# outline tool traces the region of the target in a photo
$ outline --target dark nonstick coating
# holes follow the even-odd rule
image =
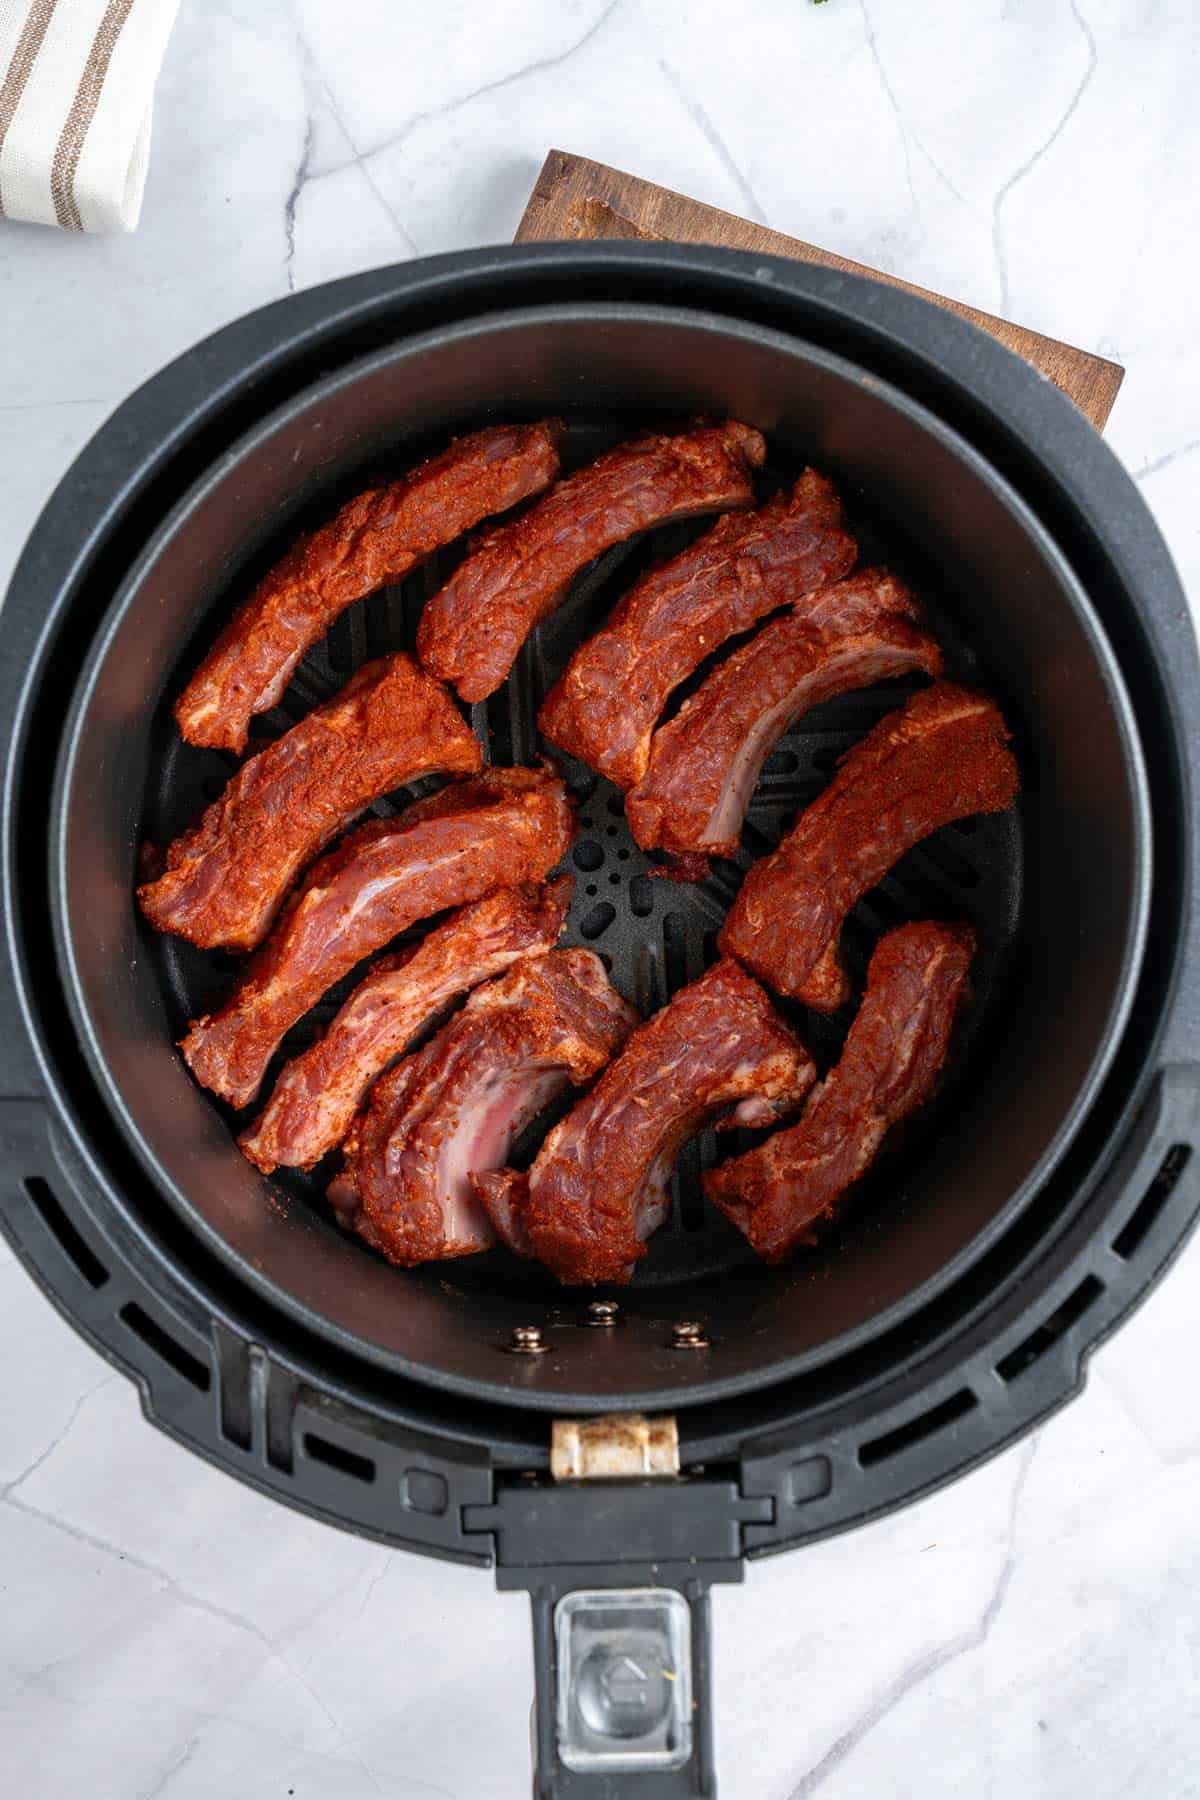
[[[716,1339],[713,1385],[746,1385],[765,1358],[797,1367],[895,1319],[986,1248],[1060,1155],[1115,1042],[1140,955],[1148,874],[1148,830],[1137,746],[1119,679],[1085,598],[1041,531],[981,461],[894,392],[804,345],[730,322],[615,306],[500,318],[371,359],[297,401],[233,451],[165,526],[118,597],[86,673],[60,789],[61,930],[85,1044],[133,1143],[188,1220],[279,1302],[376,1357],[455,1385],[500,1381],[493,1343],[505,1324],[564,1316],[565,1298],[542,1277],[499,1255],[399,1276],[335,1230],[320,1203],[320,1181],[290,1176],[268,1186],[241,1162],[218,1108],[198,1093],[167,1045],[229,984],[232,963],[146,932],[129,903],[137,844],[175,833],[226,780],[230,763],[178,744],[168,704],[234,600],[300,528],[321,518],[370,474],[404,465],[450,430],[553,409],[568,413],[572,454],[581,460],[634,426],[693,410],[734,413],[762,426],[773,442],[767,486],[811,459],[841,482],[867,541],[916,582],[947,645],[950,672],[991,686],[1013,723],[1027,791],[1021,814],[948,829],[910,856],[855,913],[846,943],[857,976],[879,931],[905,917],[971,917],[984,943],[952,1078],[942,1099],[864,1191],[835,1244],[775,1275],[758,1269],[735,1231],[703,1206],[695,1175],[715,1151],[710,1135],[683,1158],[674,1212],[626,1301],[636,1314],[702,1315]],[[628,835],[616,790],[568,764],[582,817],[569,936],[610,957],[616,983],[647,1009],[703,967],[739,871],[726,864],[697,889],[654,878]],[[571,647],[648,557],[684,537],[664,532],[603,559],[523,656],[506,690],[472,715],[494,761],[527,761],[538,750],[532,715]],[[746,844],[759,853],[826,780],[835,757],[914,684],[900,683],[839,701],[811,716],[772,760],[751,814]],[[450,565],[445,558],[401,588],[351,609],[261,728],[275,733],[329,692],[365,657],[409,642],[422,599]],[[661,1394],[670,1366],[629,1339],[621,1362],[582,1372],[568,1351],[540,1362],[532,1400]],[[821,1061],[833,1059],[848,1021],[796,1017]]]

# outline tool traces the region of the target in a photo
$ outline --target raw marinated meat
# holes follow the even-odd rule
[[[1016,763],[1007,746],[1009,734],[997,705],[986,695],[940,681],[913,696],[904,707],[888,715],[846,755],[829,786],[802,815],[776,851],[751,867],[718,938],[719,947],[777,990],[821,1012],[833,1012],[848,999],[850,988],[838,951],[842,926],[849,909],[915,844],[948,822],[977,813],[1001,812],[1013,804],[1020,784]]]
[[[627,1282],[651,1235],[665,1219],[671,1170],[683,1143],[715,1118],[722,1125],[762,1126],[795,1111],[817,1074],[808,1053],[775,1012],[765,991],[734,963],[722,960],[672,998],[668,1005],[638,1029],[595,1086],[549,1134],[526,1180],[496,1191],[494,1199],[516,1213],[514,1236],[526,1230],[532,1252],[565,1283]]]
[[[835,697],[917,669],[933,676],[941,671],[941,652],[920,625],[918,609],[909,591],[891,575],[878,569],[862,571],[804,597],[716,668],[672,720],[654,732],[648,771],[627,798],[626,815],[635,840],[645,849],[660,848],[702,867],[708,855],[732,857],[738,848],[744,818],[763,765],[782,736],[810,709]]]
[[[572,878],[564,876],[544,887],[527,886],[505,889],[461,909],[414,946],[375,962],[318,1041],[286,1065],[260,1118],[238,1139],[245,1156],[266,1174],[278,1165],[309,1167],[342,1142],[373,1081],[452,1000],[517,961],[554,947],[571,898]]]
[[[600,959],[592,952],[569,948],[532,959],[476,989],[464,1006],[425,1048],[408,1057],[381,1079],[346,1141],[346,1167],[329,1195],[341,1215],[366,1241],[400,1266],[480,1251],[494,1242],[489,1220],[473,1189],[472,1178],[503,1163],[521,1130],[567,1085],[591,1080],[626,1038],[637,1016],[612,987]]]
[[[173,712],[181,733],[188,742],[242,752],[250,719],[278,702],[298,662],[350,603],[402,578],[420,561],[481,521],[546,488],[558,474],[561,424],[552,420],[533,425],[493,427],[461,439],[395,482],[366,492],[347,503],[329,523],[301,539],[265,577],[238,610],[177,701]]]
[[[562,480],[520,518],[489,533],[425,608],[418,630],[417,647],[423,666],[433,674],[452,683],[465,701],[478,702],[499,689],[529,632],[559,605],[568,584],[580,570],[607,548],[651,527],[696,514],[751,506],[754,498],[749,472],[765,460],[765,443],[760,433],[735,421],[699,426],[675,436],[648,436],[620,446]]]
[[[539,727],[549,740],[627,790],[643,778],[649,763],[652,731],[672,692],[730,637],[748,630],[765,616],[850,572],[857,552],[836,493],[828,480],[810,469],[800,476],[790,495],[781,494],[756,512],[726,517],[679,555],[651,569],[618,603],[605,625],[578,648],[539,711]]]
[[[815,1242],[819,1229],[834,1218],[844,1198],[870,1167],[889,1131],[928,1101],[941,1075],[956,1014],[968,991],[968,973],[976,942],[970,927],[924,923],[901,926],[881,939],[870,962],[865,995],[837,1066],[813,1092],[798,1123],[773,1134],[762,1145],[704,1174],[705,1195],[741,1228],[757,1252],[769,1263],[780,1262],[800,1245]]]
[[[545,770],[491,768],[473,780],[452,785],[391,819],[374,820],[361,827],[313,868],[288,903],[273,933],[251,962],[230,998],[214,1014],[194,1021],[180,1048],[197,1080],[238,1108],[254,1100],[269,1061],[283,1036],[337,980],[420,919],[524,881],[539,881],[567,851],[573,834],[573,816],[563,783]]]
[[[183,936],[200,946],[250,950],[264,939],[295,877],[310,860],[374,800],[414,778],[436,772],[466,774],[480,768],[481,748],[446,690],[424,673],[410,656],[400,653],[365,664],[337,695],[245,763],[196,824],[170,844],[163,874],[137,889],[142,910],[155,929]]]

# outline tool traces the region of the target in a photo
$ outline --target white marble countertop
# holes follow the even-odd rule
[[[160,89],[145,215],[136,237],[95,241],[0,223],[0,587],[44,498],[88,435],[133,386],[200,335],[287,290],[414,254],[510,238],[541,160],[551,144],[605,160],[1121,360],[1129,371],[1107,434],[1153,505],[1194,594],[1200,594],[1198,244],[1200,40],[1192,0],[749,0],[511,0],[499,7],[378,0],[185,0]],[[295,1516],[223,1477],[144,1425],[133,1389],[83,1346],[0,1248],[0,1786],[32,1800],[430,1800],[519,1800],[528,1790],[529,1626],[523,1601],[495,1595],[488,1575],[390,1552]],[[750,1569],[745,1587],[715,1594],[718,1744],[724,1800],[856,1800],[1200,1795],[1200,1424],[1194,1375],[1200,1331],[1200,1245],[1194,1245],[1142,1311],[1096,1359],[1085,1395],[1031,1440],[937,1497],[852,1535]]]

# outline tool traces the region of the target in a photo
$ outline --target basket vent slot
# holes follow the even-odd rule
[[[861,1445],[858,1454],[860,1465],[870,1467],[889,1459],[948,1426],[976,1408],[978,1403],[973,1391],[963,1388],[937,1405],[892,1431]]]
[[[209,1368],[186,1349],[159,1324],[132,1301],[121,1309],[119,1316],[127,1328],[179,1375],[200,1391],[208,1391],[211,1379]]]
[[[1104,1285],[1093,1275],[1089,1275],[1038,1328],[1006,1355],[996,1366],[996,1372],[1007,1383],[1023,1373],[1044,1355],[1090,1307],[1104,1291]]]
[[[580,934],[589,942],[598,939],[608,928],[616,917],[616,908],[607,901],[599,901],[586,912],[579,925]]]
[[[1141,1201],[1114,1241],[1112,1247],[1116,1254],[1126,1260],[1133,1255],[1154,1224],[1191,1159],[1192,1149],[1187,1144],[1177,1143],[1169,1149]]]
[[[337,1443],[313,1433],[304,1433],[303,1443],[306,1454],[311,1460],[320,1463],[364,1484],[374,1483],[376,1477],[376,1464],[372,1459],[358,1454]]]
[[[42,1177],[27,1177],[23,1184],[27,1196],[45,1225],[73,1266],[93,1290],[100,1290],[109,1280],[109,1272],[77,1231],[50,1186]]]
[[[653,910],[654,900],[651,878],[642,872],[632,876],[628,889],[630,910],[636,918],[648,917]]]

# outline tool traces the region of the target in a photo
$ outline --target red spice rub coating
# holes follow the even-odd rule
[[[529,1186],[529,1173],[511,1168],[498,1169],[473,1173],[470,1181],[474,1195],[486,1214],[497,1241],[513,1253],[525,1259],[534,1259],[534,1253],[526,1222]]]
[[[839,953],[839,936],[848,910],[916,843],[953,819],[1007,809],[1016,798],[1020,776],[1007,744],[1009,734],[997,706],[987,695],[939,681],[887,716],[846,755],[829,786],[803,814],[777,850],[751,867],[717,940],[722,952],[737,958],[778,991],[823,1012],[834,1012],[850,995]]]
[[[745,814],[763,765],[780,738],[810,709],[837,696],[916,669],[935,676],[941,670],[941,654],[934,640],[919,627],[920,613],[910,591],[886,570],[868,569],[807,595],[718,666],[672,720],[655,731],[647,773],[629,795],[625,814],[640,846],[691,855],[692,866],[711,855],[732,857],[738,847]]]
[[[837,1066],[813,1092],[798,1123],[771,1136],[765,1143],[705,1174],[703,1184],[707,1197],[742,1229],[757,1252],[769,1263],[780,1262],[801,1245],[816,1242],[819,1227],[832,1220],[847,1193],[869,1169],[888,1131],[928,1101],[942,1071],[956,1014],[968,991],[968,972],[976,942],[971,928],[925,922],[901,926],[880,940],[869,966],[865,996]]]
[[[589,1094],[550,1132],[529,1174],[527,1195],[516,1206],[534,1254],[565,1283],[628,1282],[648,1238],[665,1217],[671,1166],[685,1140],[732,1106],[722,1125],[762,1125],[795,1110],[817,1073],[807,1052],[776,1014],[765,991],[734,963],[722,960],[672,998],[668,1005],[634,1033],[621,1056],[604,1073]]]
[[[198,822],[169,846],[164,874],[137,889],[143,912],[155,929],[183,936],[202,947],[253,948],[265,937],[290,885],[303,866],[375,799],[414,778],[436,772],[467,774],[480,768],[480,746],[445,689],[426,675],[409,655],[398,653],[364,665],[334,697],[245,763]]]
[[[539,727],[549,740],[628,790],[647,773],[653,728],[672,692],[720,645],[775,610],[849,573],[857,552],[835,490],[826,479],[810,469],[802,474],[790,495],[782,494],[754,513],[724,518],[681,554],[651,569],[620,601],[604,626],[578,648],[539,712]]]
[[[491,1227],[474,1191],[472,1178],[503,1162],[520,1131],[566,1086],[592,1079],[627,1036],[637,1016],[610,984],[601,960],[592,952],[569,948],[529,960],[479,988],[433,1040],[381,1079],[346,1141],[346,1169],[330,1189],[330,1200],[367,1242],[401,1266],[483,1250],[494,1241]]]
[[[754,498],[749,471],[763,463],[766,445],[760,433],[735,421],[702,425],[675,436],[648,436],[620,446],[560,482],[520,518],[489,533],[426,607],[418,627],[417,651],[426,670],[454,684],[464,701],[481,701],[500,687],[528,633],[560,604],[566,586],[582,568],[609,547],[651,527],[694,514],[751,506]]]
[[[322,1036],[283,1069],[265,1111],[238,1140],[246,1157],[266,1174],[278,1165],[310,1167],[343,1140],[373,1081],[450,1001],[519,960],[551,949],[557,940],[570,902],[572,879],[564,875],[543,888],[530,885],[502,890],[459,910],[417,944],[375,962]]]
[[[278,702],[297,663],[349,604],[403,578],[417,563],[487,517],[545,489],[558,474],[562,424],[553,420],[533,425],[492,427],[459,440],[394,483],[365,492],[346,504],[329,523],[299,541],[241,605],[176,702],[173,715],[187,741],[240,752],[245,746],[250,719]]]
[[[287,1030],[340,978],[419,919],[524,881],[541,879],[568,849],[575,826],[563,782],[542,770],[492,768],[408,808],[397,818],[367,822],[312,868],[228,1000],[213,1014],[194,1021],[180,1048],[197,1080],[238,1108],[254,1099],[271,1056]]]

